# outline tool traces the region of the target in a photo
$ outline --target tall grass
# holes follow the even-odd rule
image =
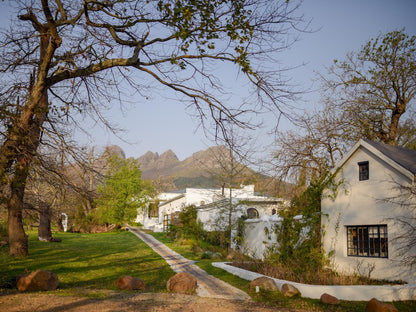
[[[3,246],[0,250],[0,288],[6,288],[16,276],[29,273],[39,269],[53,271],[59,277],[59,288],[64,289],[80,287],[90,289],[116,289],[115,283],[118,277],[125,275],[130,275],[142,279],[147,285],[146,291],[155,292],[165,291],[167,281],[174,273],[163,259],[133,234],[123,231],[112,232],[95,234],[65,233],[59,233],[54,236],[62,239],[62,243],[50,243],[37,241],[36,233],[29,233],[29,256],[24,258],[13,258],[8,255],[8,248]]]

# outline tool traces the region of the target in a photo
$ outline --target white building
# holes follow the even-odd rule
[[[162,193],[158,195],[145,213],[139,213],[136,222],[142,223],[144,228],[152,230],[156,232],[163,231],[170,222],[172,215],[179,212],[185,207],[192,205],[198,208],[198,218],[203,224],[205,230],[210,231],[219,229],[226,223],[221,223],[220,218],[223,213],[230,205],[230,188],[213,188],[209,189],[195,188],[187,188],[180,192]],[[231,189],[231,193],[233,209],[233,218],[237,218],[244,214],[252,218],[257,218],[263,215],[269,215],[276,214],[286,202],[282,199],[256,195],[254,191],[254,185],[243,186],[239,189]]]
[[[322,208],[323,246],[326,252],[332,261],[333,268],[340,272],[350,273],[354,272],[380,279],[395,280],[403,280],[409,282],[416,282],[416,268],[405,265],[403,261],[416,257],[416,247],[403,249],[404,244],[415,238],[416,232],[409,233],[404,221],[415,230],[416,226],[416,202],[404,188],[415,188],[416,178],[416,151],[365,140],[360,140],[337,165],[334,170],[336,181],[342,182],[335,192],[326,189],[322,198]]]

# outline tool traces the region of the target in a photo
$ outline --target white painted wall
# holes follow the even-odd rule
[[[391,286],[387,285],[379,286],[360,286],[342,286],[320,285],[315,285],[296,283],[295,282],[272,278],[280,291],[282,286],[282,285],[286,283],[290,284],[297,288],[300,292],[302,297],[318,299],[325,293],[332,295],[341,300],[356,301],[368,301],[376,297],[378,300],[391,302],[393,301],[416,300],[416,285],[395,285]],[[215,262],[211,264],[216,267],[221,268],[232,274],[236,275],[244,279],[251,281],[259,277],[266,276],[261,274],[245,270],[228,264],[223,262]]]
[[[276,235],[274,232],[274,227],[282,222],[282,218],[277,215],[271,216],[265,216],[261,218],[257,219],[249,219],[245,221],[244,237],[244,241],[241,247],[244,254],[249,256],[255,259],[263,259],[267,254],[271,248],[275,248],[277,244],[276,241]]]
[[[387,198],[400,194],[393,189],[397,182],[403,184],[408,184],[412,182],[387,163],[365,148],[360,146],[343,165],[336,178],[345,182],[338,189],[336,198],[327,197],[333,193],[329,191],[324,192],[322,202],[322,225],[324,230],[323,243],[324,248],[327,253],[334,253],[332,260],[333,268],[341,272],[356,272],[358,264],[360,265],[364,274],[368,266],[376,266],[370,277],[374,278],[393,280],[403,280],[409,282],[416,282],[416,271],[402,265],[400,261],[402,256],[398,254],[397,245],[394,241],[402,232],[401,227],[396,224],[393,219],[397,216],[405,216],[414,218],[413,211],[385,200]],[[388,258],[378,258],[347,256],[347,238],[346,225],[382,225],[387,224],[388,236]],[[369,180],[359,181],[358,162],[369,161]],[[408,252],[416,256],[415,249]]]

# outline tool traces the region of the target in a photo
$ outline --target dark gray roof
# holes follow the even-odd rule
[[[416,150],[407,149],[402,147],[395,146],[368,140],[364,140],[378,150],[386,156],[414,174],[416,174]]]

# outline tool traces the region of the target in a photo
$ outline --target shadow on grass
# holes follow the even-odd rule
[[[147,291],[164,291],[166,287],[166,282],[174,273],[162,258],[130,232],[117,232],[94,234],[60,233],[55,236],[62,239],[62,243],[47,243],[38,241],[34,232],[29,234],[29,256],[24,258],[10,258],[5,247],[0,250],[0,287],[5,288],[9,281],[22,274],[27,274],[39,269],[51,271],[58,275],[60,289],[78,287],[108,289],[116,289],[115,283],[118,277],[125,275],[135,276],[143,280],[147,286]]]

